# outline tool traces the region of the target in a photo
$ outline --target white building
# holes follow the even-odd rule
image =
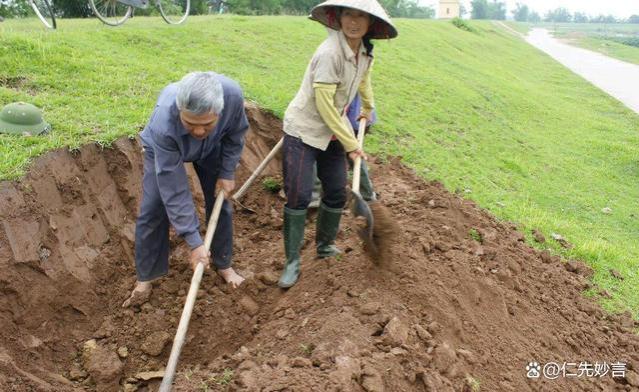
[[[439,0],[438,19],[450,19],[460,17],[460,0]]]

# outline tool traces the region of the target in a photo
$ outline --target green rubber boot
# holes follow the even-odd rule
[[[318,212],[316,234],[317,256],[319,258],[324,258],[336,256],[342,253],[334,244],[334,241],[337,235],[339,229],[339,225],[342,213],[342,209],[330,208],[321,202],[321,204]]]
[[[362,161],[361,169],[360,192],[363,199],[368,202],[377,200],[377,196],[373,188],[373,185],[371,181],[368,168],[365,162]]]
[[[286,262],[281,276],[277,285],[282,288],[291,288],[296,282],[300,273],[300,251],[304,238],[304,230],[307,210],[295,210],[284,207],[284,239]]]

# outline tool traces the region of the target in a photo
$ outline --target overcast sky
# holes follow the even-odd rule
[[[601,14],[607,15],[611,14],[617,17],[626,18],[633,14],[639,14],[639,0],[499,0],[506,2],[508,10],[508,17],[512,16],[510,11],[514,9],[517,2],[528,5],[529,8],[537,12],[542,16],[549,10],[561,7],[567,8],[572,13],[577,11],[586,13],[591,16],[595,16]],[[438,4],[439,0],[421,0],[421,4],[434,6]],[[462,0],[463,4],[470,13],[470,0]]]

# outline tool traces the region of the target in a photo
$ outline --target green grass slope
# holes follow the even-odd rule
[[[427,178],[441,180],[450,190],[458,190],[501,218],[518,222],[523,229],[539,228],[547,237],[556,232],[575,245],[571,250],[563,250],[551,241],[547,245],[566,256],[587,259],[596,270],[595,282],[613,295],[603,301],[611,310],[639,309],[638,241],[639,229],[639,116],[518,38],[491,23],[471,23],[477,32],[461,31],[448,22],[396,20],[401,35],[394,41],[377,43],[374,82],[380,123],[366,144],[369,152],[402,156],[405,162]],[[248,17],[228,16],[190,18],[185,26],[167,26],[159,19],[135,18],[120,28],[106,28],[95,20],[60,20],[58,32],[46,32],[34,22],[8,21],[0,24],[0,93],[0,104],[22,99],[44,107],[54,130],[49,136],[28,138],[0,137],[0,177],[15,178],[23,172],[28,159],[54,147],[77,146],[90,141],[107,143],[122,135],[134,135],[146,121],[161,87],[191,70],[212,69],[239,80],[248,97],[281,116],[295,93],[311,54],[325,36],[324,27],[300,17]],[[626,277],[618,281],[608,273],[612,267]]]

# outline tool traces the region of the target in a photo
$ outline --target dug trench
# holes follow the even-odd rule
[[[236,206],[234,263],[247,280],[240,289],[231,290],[213,273],[207,273],[202,282],[179,365],[174,390],[325,391],[587,391],[639,390],[639,339],[633,331],[637,325],[629,314],[610,315],[582,293],[590,286],[591,270],[580,261],[568,261],[530,247],[512,223],[500,221],[468,200],[451,193],[440,184],[423,180],[397,159],[372,158],[371,171],[382,202],[391,211],[400,228],[389,261],[379,267],[369,261],[362,249],[352,217],[346,212],[337,242],[344,251],[343,256],[326,260],[315,260],[313,215],[307,225],[300,282],[286,292],[275,285],[284,259],[281,233],[283,198],[257,181],[242,202],[257,212],[253,215]],[[138,308],[120,308],[135,280],[134,257],[134,225],[141,194],[142,154],[136,139],[120,138],[109,149],[89,144],[76,151],[57,150],[36,160],[22,180],[0,184],[0,391],[156,391],[191,279],[187,246],[172,234],[171,274],[155,282],[152,300]],[[250,126],[237,183],[243,182],[281,136],[281,121],[249,104]],[[561,377],[554,379],[528,377],[530,362],[624,364],[624,372]],[[279,160],[269,166],[263,176],[279,178]],[[192,175],[195,198],[202,214],[202,197]]]

